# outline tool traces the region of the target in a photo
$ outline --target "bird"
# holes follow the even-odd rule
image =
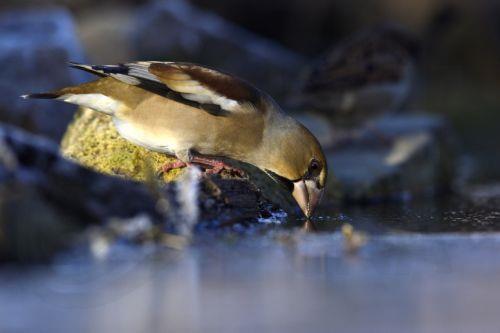
[[[312,64],[302,74],[303,78],[295,98],[295,103],[306,105],[325,115],[339,128],[352,128],[361,126],[380,115],[400,109],[408,98],[416,75],[416,62],[420,51],[420,43],[418,39],[399,25],[385,23],[370,27],[354,34],[341,41]]]
[[[244,80],[230,74],[196,64],[180,62],[138,61],[111,65],[93,65],[70,63],[71,67],[95,74],[100,77],[93,81],[60,89],[52,92],[23,95],[23,98],[53,99],[89,108],[110,116],[119,134],[128,141],[150,150],[160,152],[177,158],[173,165],[166,165],[167,169],[196,164],[220,169],[227,166],[223,160],[231,159],[251,164],[265,172],[274,180],[288,189],[307,218],[311,217],[321,198],[326,185],[328,170],[326,158],[318,141],[312,133],[288,114],[267,94]]]

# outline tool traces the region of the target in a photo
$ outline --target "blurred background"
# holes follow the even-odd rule
[[[458,135],[460,152],[466,153],[468,165],[473,167],[473,178],[476,182],[500,178],[498,146],[500,140],[499,121],[500,96],[498,92],[500,81],[500,1],[433,0],[413,1],[379,0],[359,1],[335,0],[286,0],[266,1],[222,0],[162,1],[158,2],[141,0],[111,1],[76,0],[3,0],[0,7],[6,16],[10,10],[25,8],[58,8],[68,11],[59,19],[73,18],[74,29],[81,42],[81,51],[72,51],[77,58],[96,63],[108,63],[144,59],[178,60],[193,61],[228,70],[246,78],[267,90],[279,100],[289,92],[290,88],[304,66],[350,34],[374,24],[389,22],[400,24],[422,40],[423,51],[419,64],[419,78],[417,88],[412,96],[411,108],[444,115],[449,118]],[[22,119],[23,125],[29,126],[30,119]],[[5,81],[7,73],[0,74],[0,81]],[[12,115],[1,115],[11,121]],[[53,80],[56,87],[61,80]],[[61,69],[50,68],[52,73]],[[62,134],[48,129],[56,135]]]
[[[156,59],[192,61],[234,72],[268,91],[283,103],[304,67],[348,35],[368,26],[383,22],[399,23],[421,39],[423,52],[419,61],[419,78],[417,88],[411,98],[411,108],[448,116],[457,134],[460,152],[465,153],[466,158],[461,160],[470,172],[473,181],[481,182],[500,178],[498,146],[500,135],[498,122],[500,118],[500,38],[500,1],[432,0],[405,1],[387,0],[350,1],[344,0],[291,0],[261,1],[228,0],[154,1],[131,0],[119,1],[69,0],[3,0],[0,5],[4,22],[0,29],[0,38],[4,46],[2,64],[5,68],[0,75],[2,89],[12,90],[14,83],[20,80],[39,80],[27,88],[38,90],[58,86],[78,75],[61,68],[61,60],[87,61],[94,63],[113,63],[134,60]],[[18,115],[29,113],[21,110],[17,116],[12,116],[12,108],[20,102],[4,97],[0,107],[1,119],[28,127],[40,127],[42,132],[56,138],[63,133],[52,124],[35,124],[44,120]],[[46,36],[53,32],[38,33],[41,41],[30,41],[23,53],[6,55],[9,39],[37,38],[33,30],[61,29],[65,32],[48,41]],[[41,24],[39,19],[25,16],[28,8],[51,9],[61,10],[56,21],[65,23],[56,27],[47,26],[50,18]],[[24,66],[25,72],[9,70],[8,62],[29,61],[30,47],[37,56],[37,63]],[[44,58],[39,55],[49,43],[58,44],[67,54],[62,56],[48,52]],[[19,30],[14,25],[23,21],[32,23]],[[67,111],[65,122],[71,118],[71,112]],[[47,73],[56,78],[48,81]]]

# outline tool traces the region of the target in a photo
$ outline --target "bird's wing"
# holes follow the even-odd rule
[[[212,69],[189,63],[163,62],[133,62],[116,65],[92,65],[72,64],[73,67],[85,70],[101,76],[109,76],[127,84],[138,86],[151,92],[191,104],[195,104],[206,110],[214,109],[205,106],[214,106],[226,113],[231,112],[249,112],[259,109],[259,104],[262,99],[262,93],[257,89],[245,81],[230,75]]]

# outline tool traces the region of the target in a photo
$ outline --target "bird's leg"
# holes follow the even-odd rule
[[[207,174],[218,174],[225,170],[238,176],[242,177],[246,174],[241,170],[233,167],[227,164],[220,160],[204,157],[196,156],[192,156],[190,163],[197,164],[205,167],[207,166],[211,167],[204,172]]]
[[[178,160],[164,164],[161,168],[161,172],[165,173],[170,171],[174,169],[183,168],[192,165],[198,165],[204,169],[206,174],[218,174],[225,170],[231,173],[240,177],[244,177],[245,173],[241,170],[233,167],[227,164],[220,160],[197,155],[191,150],[184,150],[176,152],[176,156]]]
[[[191,150],[187,149],[185,150],[181,150],[177,152],[173,155],[171,156],[177,158],[175,161],[166,163],[161,167],[160,172],[162,173],[166,173],[174,169],[178,169],[187,167],[191,164],[190,161],[193,156]]]

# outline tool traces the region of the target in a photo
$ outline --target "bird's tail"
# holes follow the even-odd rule
[[[113,115],[122,105],[119,101],[111,97],[106,92],[99,83],[99,80],[97,81],[90,82],[75,86],[67,87],[53,92],[41,93],[35,93],[23,95],[20,98],[27,99],[52,99],[78,105],[84,107],[90,108],[109,115]],[[76,64],[72,64],[73,67],[76,67]]]
[[[60,94],[56,93],[32,93],[34,94],[29,94],[21,95],[20,97],[24,99],[56,99],[61,96]]]

